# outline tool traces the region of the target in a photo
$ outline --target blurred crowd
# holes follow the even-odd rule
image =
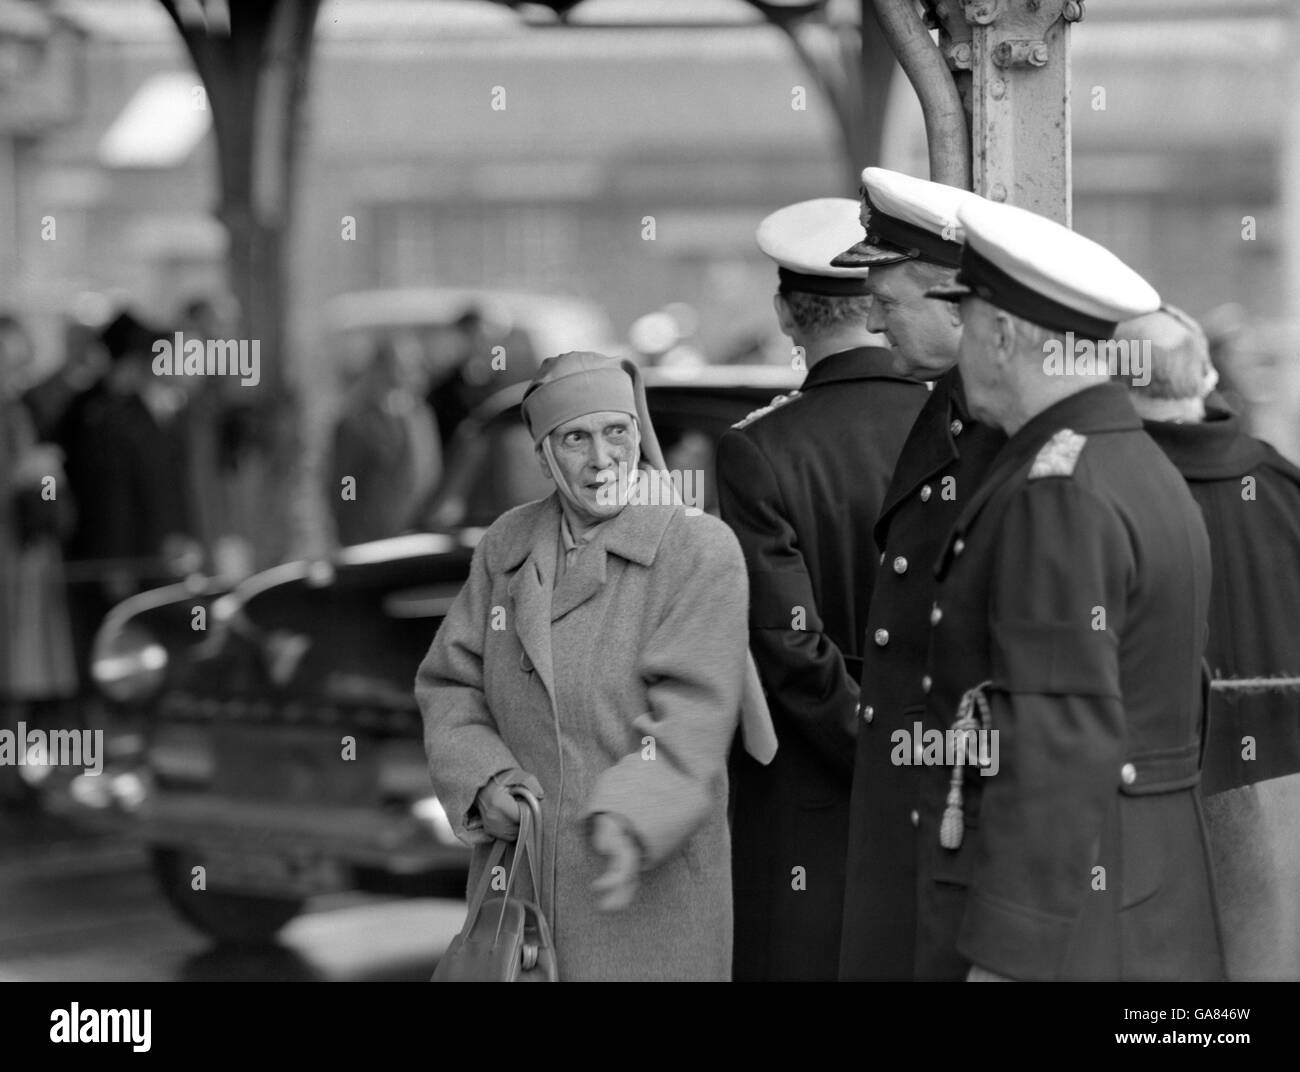
[[[68,323],[62,359],[52,371],[41,371],[32,334],[18,316],[0,313],[0,726],[85,726],[92,697],[89,682],[94,636],[110,607],[132,595],[197,574],[238,581],[256,567],[252,538],[258,530],[256,472],[272,442],[256,392],[242,390],[236,377],[158,373],[154,345],[158,339],[227,340],[240,336],[239,311],[232,299],[219,296],[188,300],[169,323],[151,323],[130,307],[119,308],[100,324]],[[393,536],[419,527],[422,514],[441,478],[445,448],[464,416],[510,379],[490,367],[495,346],[509,347],[514,378],[530,376],[538,361],[526,336],[469,308],[454,322],[449,352],[432,365],[429,354],[409,339],[381,333],[370,339],[364,361],[344,376],[323,445],[321,498],[331,506],[328,542],[347,545]],[[39,769],[0,766],[0,804],[28,807]],[[342,481],[350,481],[355,494],[342,494]]]

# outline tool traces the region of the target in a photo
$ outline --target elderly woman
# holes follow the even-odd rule
[[[543,471],[556,485],[552,495],[507,512],[489,528],[475,551],[470,575],[418,670],[416,684],[433,784],[459,837],[475,846],[469,885],[474,889],[493,837],[515,838],[519,811],[508,787],[526,784],[542,800],[541,906],[551,925],[561,980],[726,980],[730,975],[732,927],[726,764],[746,680],[747,582],[743,556],[727,525],[706,514],[689,515],[682,505],[649,505],[638,491],[647,467],[664,468],[635,366],[591,353],[570,353],[546,360],[524,397],[523,414]]]

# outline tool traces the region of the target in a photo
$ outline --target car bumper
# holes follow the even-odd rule
[[[136,813],[142,838],[156,846],[182,848],[199,847],[228,853],[293,854],[308,852],[358,867],[375,868],[398,876],[467,868],[470,850],[454,838],[448,843],[430,825],[411,816],[396,815],[369,808],[302,806],[262,802],[250,803],[199,793],[157,793]]]

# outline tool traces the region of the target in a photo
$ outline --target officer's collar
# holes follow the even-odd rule
[[[957,441],[953,433],[954,421],[970,422],[961,394],[960,375],[955,366],[937,379],[910,432],[900,455],[883,504],[877,528],[894,509],[921,485],[943,469],[959,456]]]
[[[829,355],[816,362],[809,370],[800,391],[832,383],[868,379],[892,379],[907,382],[919,382],[906,375],[900,368],[901,362],[896,352],[880,347],[867,346],[854,348]]]
[[[1122,431],[1141,431],[1142,424],[1125,387],[1113,382],[1105,382],[1070,395],[1048,407],[1033,417],[1010,438],[996,457],[972,498],[968,499],[954,527],[954,534],[967,532],[984,506],[1013,473],[1028,465],[1047,441],[1064,428],[1084,436],[1096,433]]]
[[[1032,417],[1011,437],[1006,448],[1008,452],[1033,447],[1033,452],[1060,429],[1067,428],[1081,434],[1140,429],[1143,425],[1125,387],[1115,382],[1105,382],[1074,393],[1058,401]]]
[[[1245,432],[1240,418],[1222,399],[1212,396],[1207,400],[1205,418],[1198,422],[1144,421],[1144,427],[1173,463],[1186,480],[1232,479],[1244,475],[1257,467],[1267,455],[1265,446]]]

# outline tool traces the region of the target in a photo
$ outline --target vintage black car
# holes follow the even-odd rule
[[[428,531],[341,549],[326,560],[288,562],[252,576],[231,591],[201,578],[140,594],[113,608],[97,638],[93,671],[101,690],[127,713],[146,716],[144,766],[106,784],[129,787],[123,792],[101,792],[100,804],[133,817],[150,848],[156,876],[171,904],[191,924],[222,941],[265,942],[315,894],[351,890],[427,896],[463,894],[468,851],[454,836],[430,785],[412,688],[416,668],[468,571],[472,550],[485,528],[505,509],[550,492],[518,414],[524,385],[514,384],[487,401],[457,432],[445,478],[427,509]],[[728,426],[799,382],[794,370],[760,366],[646,371],[649,406],[670,470],[702,474],[685,498],[716,512],[711,463],[717,439]]]

